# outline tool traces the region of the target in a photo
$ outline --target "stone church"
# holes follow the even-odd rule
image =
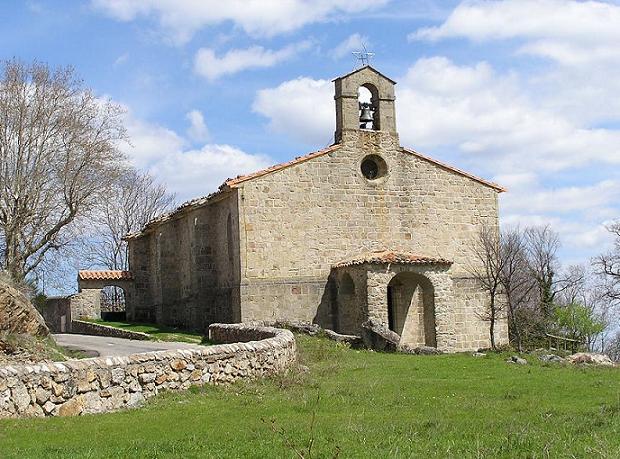
[[[504,191],[500,186],[430,158],[400,145],[395,116],[395,82],[368,65],[335,79],[336,142],[329,147],[260,171],[228,180],[213,194],[187,203],[148,224],[139,233],[128,235],[131,285],[126,307],[128,320],[154,322],[200,330],[214,322],[267,321],[311,321],[344,334],[359,334],[361,324],[370,317],[382,322],[401,335],[401,344],[434,346],[447,351],[469,350],[489,346],[488,325],[479,316],[488,298],[468,269],[475,260],[471,250],[482,227],[498,228],[498,194]],[[503,318],[497,327],[497,342],[507,342],[507,326]],[[371,94],[365,102],[359,98],[362,92]]]

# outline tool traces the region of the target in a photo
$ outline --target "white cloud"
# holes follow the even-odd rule
[[[274,88],[259,90],[253,104],[253,110],[270,119],[269,126],[272,131],[290,136],[306,143],[324,146],[332,140],[334,125],[333,84],[326,80],[316,80],[309,78],[300,78],[285,82]]]
[[[263,68],[270,67],[293,57],[298,53],[308,49],[311,46],[309,40],[287,46],[277,51],[266,49],[260,46],[255,46],[245,49],[234,49],[229,51],[221,57],[216,56],[215,51],[209,48],[202,48],[197,51],[194,62],[194,69],[196,73],[210,80],[214,80],[224,75],[234,74],[247,69],[256,68]]]
[[[533,187],[531,182],[524,186],[515,188],[512,192],[503,197],[502,203],[504,210],[510,213],[521,213],[526,211],[531,213],[562,214],[588,211],[593,208],[602,208],[615,204],[620,196],[620,182],[613,180],[605,180],[593,185],[561,187],[544,189]],[[522,198],[527,195],[527,199]]]
[[[620,200],[620,173],[616,172],[620,163],[620,131],[612,129],[594,129],[583,125],[546,106],[545,100],[529,97],[524,80],[514,73],[498,74],[489,63],[482,62],[471,65],[457,65],[445,57],[419,59],[401,78],[397,78],[397,120],[401,143],[415,148],[483,176],[491,177],[510,191],[501,197],[502,220],[504,224],[550,224],[568,241],[592,248],[602,241],[599,227],[603,221],[619,214],[617,204]],[[333,84],[325,80],[298,78],[258,92],[253,105],[254,110],[268,118],[270,129],[317,147],[325,145],[331,138],[335,125]],[[579,185],[559,185],[559,172],[565,177],[579,177]],[[572,110],[582,110],[579,105]]]
[[[275,163],[272,159],[265,155],[248,153],[229,145],[205,144],[198,148],[190,148],[188,140],[170,129],[138,119],[128,110],[125,122],[132,145],[123,144],[121,147],[133,165],[139,168],[150,172],[181,200],[185,200],[206,195],[216,190],[220,184],[228,178],[261,169]]]
[[[164,30],[176,43],[185,43],[201,28],[226,22],[231,22],[253,36],[271,36],[296,30],[308,24],[337,18],[342,15],[348,15],[376,9],[386,4],[389,0],[228,0],[140,0],[91,0],[95,8],[120,21],[129,21],[146,16],[155,16]]]
[[[450,145],[470,164],[492,175],[529,172],[533,170],[550,172],[594,163],[620,165],[620,131],[605,129],[591,129],[577,125],[558,114],[539,107],[525,95],[515,75],[497,75],[487,63],[480,63],[470,66],[458,66],[443,57],[419,59],[408,71],[397,87],[397,117],[400,136],[403,143],[426,151]],[[253,108],[270,119],[269,124],[274,131],[293,136],[307,143],[323,145],[334,128],[333,85],[325,80],[300,78],[258,92]]]
[[[113,64],[114,66],[118,66],[123,64],[127,62],[129,58],[129,53],[127,52],[125,52],[117,58],[115,60]]]
[[[199,149],[184,151],[177,151],[172,154],[160,157],[156,164],[151,168],[171,190],[175,191],[183,199],[189,199],[205,195],[216,190],[226,179],[265,168],[274,162],[266,155],[252,155],[230,145],[206,144]]]
[[[566,65],[576,65],[592,61],[617,59],[620,55],[620,50],[616,44],[620,39],[620,6],[598,1],[552,0],[508,0],[491,2],[476,0],[461,3],[440,26],[421,29],[409,35],[410,40],[422,39],[435,41],[448,38],[463,37],[476,41],[505,40],[519,38],[527,40],[526,44],[520,48],[519,52],[550,58]]]
[[[370,47],[371,43],[369,42],[368,37],[360,35],[359,33],[354,33],[338,44],[331,52],[332,57],[335,59],[340,59],[346,56],[350,56],[350,53],[354,51],[358,51],[362,50],[363,46]]]
[[[199,110],[192,110],[186,114],[186,117],[190,123],[190,125],[187,131],[187,134],[190,139],[196,142],[203,142],[209,139],[209,131],[205,122],[204,117]]]

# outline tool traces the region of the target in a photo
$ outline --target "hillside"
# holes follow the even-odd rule
[[[17,362],[34,362],[59,357],[59,353],[55,347],[42,317],[32,304],[27,296],[19,289],[4,275],[0,275],[0,364]]]

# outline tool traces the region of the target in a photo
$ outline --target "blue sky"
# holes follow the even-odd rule
[[[150,171],[183,201],[213,191],[224,179],[316,150],[332,143],[334,126],[332,79],[355,68],[352,52],[365,43],[376,55],[372,65],[397,81],[397,120],[402,144],[508,187],[501,199],[503,224],[550,224],[563,236],[562,258],[567,263],[584,261],[603,250],[610,240],[604,226],[620,214],[620,2],[552,0],[461,1],[347,0],[171,0],[4,1],[0,5],[0,57],[43,61],[53,65],[72,65],[94,92],[124,105],[131,144],[122,147],[135,165]]]

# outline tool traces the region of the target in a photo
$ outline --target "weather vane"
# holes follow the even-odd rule
[[[370,61],[370,59],[374,57],[376,53],[368,52],[366,45],[362,43],[363,51],[355,51],[351,53],[356,57],[359,62],[361,67],[368,65],[369,65]]]

